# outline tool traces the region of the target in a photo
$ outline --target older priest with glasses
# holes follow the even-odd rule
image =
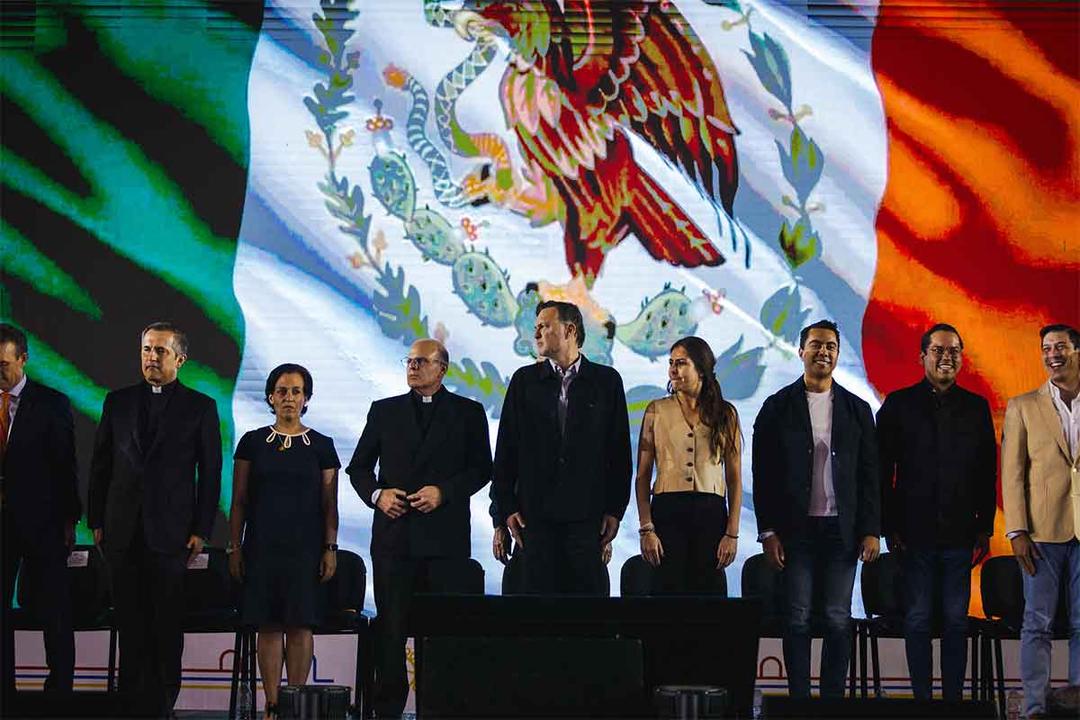
[[[470,497],[488,483],[492,469],[487,417],[481,404],[446,390],[442,383],[449,365],[449,356],[443,344],[431,339],[415,341],[404,361],[409,392],[374,402],[347,471],[360,498],[374,510],[371,546],[375,599],[377,608],[375,713],[381,717],[401,717],[408,693],[405,659],[405,620],[413,592],[437,592],[449,588],[437,587],[444,576],[437,567],[448,558],[470,558]]]

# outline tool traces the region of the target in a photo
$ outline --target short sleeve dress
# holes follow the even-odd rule
[[[252,463],[248,478],[246,525],[242,548],[245,570],[241,600],[241,622],[247,626],[280,625],[287,627],[315,627],[321,622],[325,600],[324,588],[318,577],[324,539],[324,514],[322,508],[322,470],[341,467],[332,439],[310,429],[301,434],[287,437],[265,426],[247,433],[240,439],[234,458]]]

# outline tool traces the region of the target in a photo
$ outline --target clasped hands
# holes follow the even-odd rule
[[[442,493],[438,486],[432,485],[425,485],[411,495],[398,488],[383,488],[379,494],[376,503],[377,508],[392,519],[400,518],[412,508],[423,513],[428,513],[438,508],[442,503]]]

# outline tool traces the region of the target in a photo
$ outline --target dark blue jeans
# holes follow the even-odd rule
[[[941,669],[943,698],[947,700],[961,700],[967,657],[968,610],[970,594],[972,548],[908,548],[901,554],[906,590],[906,609],[904,625],[905,646],[914,697],[918,699],[930,699],[932,694],[932,653],[931,644],[934,591],[935,583],[940,583],[942,607]]]
[[[801,537],[781,538],[785,555],[785,584],[788,601],[788,617],[783,646],[790,696],[795,697],[810,697],[811,607],[815,596],[821,597],[824,622],[820,688],[822,697],[843,697],[845,679],[850,658],[851,626],[850,608],[857,561],[856,550],[844,547],[840,534],[837,518],[808,518],[807,532]]]

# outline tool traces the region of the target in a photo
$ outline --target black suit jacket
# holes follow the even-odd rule
[[[376,401],[370,407],[366,424],[346,471],[362,501],[374,509],[371,497],[376,489],[397,488],[411,494],[427,484],[439,487],[443,503],[429,514],[411,510],[395,521],[376,509],[372,529],[371,552],[373,556],[426,557],[469,557],[471,553],[470,536],[470,497],[490,481],[491,457],[487,417],[482,404],[442,389],[437,400],[426,436],[421,432],[410,393]]]
[[[71,404],[66,395],[27,378],[19,402],[1,471],[5,495],[5,521],[10,522],[23,549],[42,548],[52,551],[65,544],[65,526],[77,522],[81,514]]]
[[[139,436],[139,411],[147,386],[143,383],[111,392],[105,399],[102,416],[96,435],[91,466],[88,505],[88,525],[93,529],[102,528],[105,547],[111,552],[123,550],[129,546],[141,514],[147,545],[156,552],[174,553],[182,551],[190,535],[208,538],[212,530],[220,494],[222,447],[216,403],[210,398],[177,382],[177,386],[164,411],[153,439],[144,448]]]
[[[924,547],[937,545],[972,546],[976,532],[993,535],[996,506],[997,459],[994,427],[988,402],[985,398],[955,385],[943,395],[937,395],[926,379],[916,384],[889,394],[877,414],[877,431],[883,493],[883,525],[886,535],[899,534],[905,543]]]
[[[628,415],[622,379],[614,368],[592,363],[582,356],[578,374],[569,387],[565,431],[560,433],[558,422],[558,401],[562,381],[546,359],[515,371],[505,396],[498,433],[492,489],[492,516],[497,527],[511,514],[521,511],[526,519],[566,522],[601,518],[604,513],[622,519],[630,496],[632,465]]]
[[[787,538],[800,537],[805,531],[810,498],[813,455],[813,436],[804,379],[800,379],[766,399],[754,423],[752,456],[753,496],[759,531],[774,530],[783,542]],[[880,497],[877,449],[873,417],[868,404],[833,381],[832,456],[832,475],[841,535],[847,548],[853,551],[864,536],[880,536]]]

